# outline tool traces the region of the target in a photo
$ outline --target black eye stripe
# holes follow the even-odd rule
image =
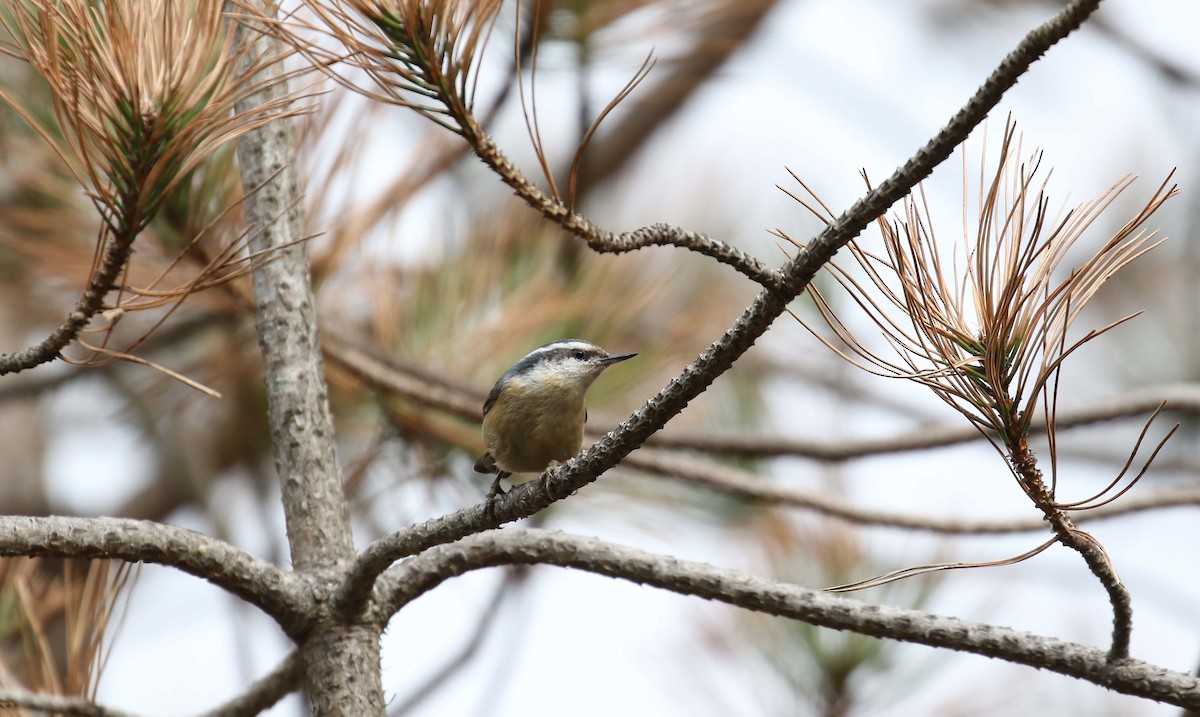
[[[521,375],[527,373],[537,366],[550,364],[568,357],[581,362],[603,357],[603,352],[593,348],[569,348],[550,344],[532,352],[513,365],[506,373],[507,376]]]

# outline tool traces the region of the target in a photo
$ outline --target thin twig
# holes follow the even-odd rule
[[[1034,456],[1023,438],[1011,444],[1009,459],[1013,472],[1024,491],[1039,509],[1061,543],[1079,552],[1092,572],[1100,582],[1108,594],[1113,611],[1112,640],[1108,658],[1115,662],[1128,658],[1132,629],[1132,602],[1129,592],[1120,579],[1111,561],[1099,541],[1089,534],[1076,528],[1068,514],[1058,507],[1053,495],[1046,486]]]
[[[133,241],[137,235],[137,231],[126,231],[109,239],[100,269],[93,273],[86,288],[77,301],[73,311],[67,317],[46,339],[20,352],[0,354],[0,376],[29,369],[58,358],[63,350],[102,308],[104,297],[113,289],[131,254]]]
[[[702,234],[660,223],[623,233],[615,233],[601,229],[584,216],[548,195],[529,181],[501,151],[489,137],[480,133],[474,144],[475,154],[524,200],[547,219],[565,230],[586,241],[589,248],[599,253],[621,254],[652,246],[673,246],[696,252],[732,267],[766,289],[775,291],[781,289],[779,276],[762,262],[751,255],[731,245]]]

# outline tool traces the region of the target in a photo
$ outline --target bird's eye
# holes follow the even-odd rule
[[[578,360],[586,360],[588,354],[583,350],[574,350],[573,353],[573,357]]]

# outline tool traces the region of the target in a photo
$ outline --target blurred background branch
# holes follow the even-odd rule
[[[480,501],[483,487],[471,473],[482,387],[533,345],[570,335],[641,355],[621,373],[603,378],[591,397],[591,429],[605,431],[670,380],[731,324],[759,287],[694,252],[653,249],[607,256],[544,221],[483,170],[465,144],[427,121],[309,77],[298,84],[323,95],[315,113],[298,119],[296,169],[309,188],[297,205],[306,214],[317,324],[337,340],[321,342],[347,496],[358,544]],[[860,193],[856,168],[883,176],[934,131],[1026,30],[1064,5],[1044,0],[941,0],[856,6],[815,0],[542,2],[502,8],[479,62],[474,121],[519,168],[539,167],[565,188],[575,150],[600,110],[654,50],[654,70],[593,134],[577,171],[574,208],[603,228],[672,227],[721,244],[759,284],[778,285],[768,268],[785,260],[764,229],[778,226],[803,239],[823,228],[773,192],[787,164],[839,209]],[[778,325],[650,442],[597,484],[539,514],[550,527],[612,538],[801,585],[824,586],[980,550],[949,535],[1039,530],[971,426],[947,424],[943,406],[911,391],[852,374],[797,330]],[[92,345],[131,351],[223,395],[208,399],[162,372],[89,352],[90,371],[60,365],[0,381],[1,512],[134,516],[202,530],[282,568],[290,566],[263,391],[236,160],[228,148],[212,152],[164,195],[102,311],[82,336]],[[754,618],[714,606],[668,603],[609,582],[576,584],[568,571],[539,570],[505,610],[526,620],[523,632],[482,628],[502,576],[478,574],[447,584],[394,619],[384,637],[383,684],[388,694],[423,695],[410,714],[537,713],[568,694],[593,694],[595,675],[622,688],[593,696],[608,711],[637,708],[663,714],[1022,714],[1035,707],[1067,714],[1176,714],[1045,674],[980,667],[899,644]],[[1091,495],[1118,471],[1137,428],[1108,420],[1145,415],[1162,401],[1183,426],[1136,489],[1090,515],[1129,517],[1099,526],[1139,607],[1134,653],[1164,666],[1196,663],[1196,587],[1184,545],[1193,514],[1157,508],[1195,504],[1197,380],[1194,205],[1186,194],[1157,218],[1173,240],[1111,280],[1088,308],[1100,319],[1146,310],[1064,378],[1056,427],[1088,426],[1057,441],[1063,495]],[[1082,31],[1048,56],[1002,103],[1057,160],[1055,180],[1084,196],[1104,190],[1092,179],[1139,171],[1158,178],[1177,163],[1183,187],[1195,185],[1196,56],[1170,34],[1189,25],[1192,9],[1111,1]],[[194,586],[147,569],[98,700],[149,715],[169,704],[216,705],[278,668],[290,676],[257,693],[275,698],[298,684],[290,644],[273,623]],[[98,212],[63,161],[7,106],[0,119],[0,335],[10,347],[38,342],[55,328],[93,270]],[[877,588],[865,598],[1098,644],[1105,605],[1077,588],[1088,573],[1050,550],[1024,565]],[[26,63],[0,56],[0,83],[40,123],[54,118],[52,88]],[[948,166],[926,182],[928,203],[957,217],[962,169]],[[516,84],[535,88],[544,152],[529,150]],[[993,535],[987,552],[1024,549],[1029,537]],[[210,682],[147,679],[163,666]],[[274,709],[279,715],[308,712],[295,695]],[[432,686],[423,681],[441,665],[449,676]],[[867,532],[842,521],[895,527]]]

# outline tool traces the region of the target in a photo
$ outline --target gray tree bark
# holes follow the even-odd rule
[[[344,495],[318,339],[295,160],[293,129],[291,118],[275,121],[240,138],[237,153],[246,199],[243,210],[252,233],[250,254],[269,258],[254,269],[253,278],[258,330],[267,390],[269,422],[293,566],[298,574],[310,580],[319,605],[335,586],[341,569],[355,559],[348,508]],[[377,630],[318,618],[306,635],[296,635],[314,715],[384,715]],[[282,56],[284,47],[276,37],[266,34],[242,39],[253,44],[252,62]],[[265,89],[236,108],[244,113],[287,94],[287,81],[263,82]],[[282,62],[271,62],[260,69],[262,81],[283,73]],[[266,2],[260,11],[273,12]]]

